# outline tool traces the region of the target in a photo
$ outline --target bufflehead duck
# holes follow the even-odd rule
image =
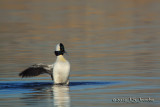
[[[24,77],[28,77],[37,76],[41,74],[44,74],[45,73],[50,75],[52,79],[53,81],[54,79],[54,84],[59,85],[69,85],[69,81],[70,67],[70,63],[65,59],[63,55],[65,54],[63,53],[66,53],[64,46],[62,43],[60,43],[56,45],[55,56],[56,54],[57,58],[54,64],[49,65],[41,64],[43,63],[37,64],[35,64],[26,69],[19,74],[22,78]]]

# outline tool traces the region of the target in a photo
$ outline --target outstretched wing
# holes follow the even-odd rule
[[[27,77],[38,76],[38,75],[46,73],[50,75],[53,81],[53,77],[52,73],[53,69],[53,65],[38,64],[35,64],[31,66],[20,73],[19,76],[21,76],[23,79],[23,77]]]

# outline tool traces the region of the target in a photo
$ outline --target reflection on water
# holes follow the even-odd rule
[[[22,103],[26,105],[35,106],[35,105],[42,106],[46,106],[53,107],[51,106],[62,107],[70,107],[71,105],[71,97],[70,99],[71,92],[78,91],[82,90],[95,89],[101,88],[105,86],[110,86],[118,84],[123,84],[120,82],[81,82],[70,82],[70,85],[68,86],[58,85],[54,85],[52,84],[54,83],[45,81],[41,82],[37,82],[31,81],[33,82],[15,81],[10,82],[4,81],[2,82],[0,82],[0,95],[1,95],[0,99],[2,99],[5,101],[7,101],[9,97],[10,96],[5,97],[5,99],[3,99],[4,97],[2,96],[6,95],[10,95],[14,96],[13,99],[12,99],[16,104],[17,102],[20,104]],[[14,98],[18,98],[17,97],[20,99],[14,99]],[[22,97],[20,98],[19,97],[20,95]],[[3,102],[1,101],[0,101],[1,104]],[[71,91],[70,89],[71,87]]]
[[[54,105],[58,107],[70,107],[70,101],[69,90],[69,86],[61,86],[55,85],[52,87],[53,91],[54,101]]]
[[[0,0],[0,82],[0,106],[11,106],[15,105],[20,107],[25,106],[55,106],[61,105],[76,106],[85,106],[96,107],[100,106],[104,107],[108,106],[112,107],[117,105],[120,107],[129,106],[136,106],[126,103],[118,103],[112,102],[112,98],[133,97],[150,97],[155,99],[153,103],[138,103],[137,105],[142,107],[151,106],[159,106],[160,102],[160,81],[160,47],[160,30],[160,13],[160,1],[156,0],[101,0],[100,2],[95,0],[92,1],[88,0],[71,0],[67,1],[63,0],[41,0],[37,1],[31,0]],[[61,41],[65,46],[68,53],[65,57],[71,62],[71,75],[70,79],[71,83],[69,87],[69,92],[65,92],[68,89],[58,87],[52,88],[53,83],[51,83],[50,77],[43,75],[33,78],[22,79],[17,75],[27,67],[36,63],[43,63],[50,64],[54,62],[56,58],[54,54],[55,45]],[[59,91],[64,92],[63,95]],[[64,99],[61,97],[65,95]]]

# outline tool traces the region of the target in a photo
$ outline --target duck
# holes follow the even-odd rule
[[[32,77],[37,76],[43,74],[49,74],[51,78],[55,85],[69,85],[70,68],[70,64],[68,60],[64,57],[64,55],[66,52],[63,44],[61,43],[57,44],[56,47],[55,52],[54,52],[57,58],[56,59],[55,63],[47,65],[47,64],[40,63],[32,65],[20,73],[19,72],[19,76],[23,78],[26,77]]]

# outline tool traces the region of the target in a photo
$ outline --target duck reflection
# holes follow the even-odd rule
[[[69,90],[69,86],[55,85],[52,87],[53,91],[54,101],[54,106],[63,107],[70,107],[70,101]]]
[[[37,83],[25,83],[21,85],[23,86],[19,86],[25,91],[23,92],[30,91],[29,93],[25,93],[21,94],[24,95],[20,97],[20,102],[26,105],[30,105],[31,107],[31,105],[35,106],[35,105],[39,106],[56,107],[70,107],[70,101],[69,90],[69,86],[55,85],[54,85],[51,83],[46,83],[48,82],[44,83],[38,82],[39,83],[35,82]]]

